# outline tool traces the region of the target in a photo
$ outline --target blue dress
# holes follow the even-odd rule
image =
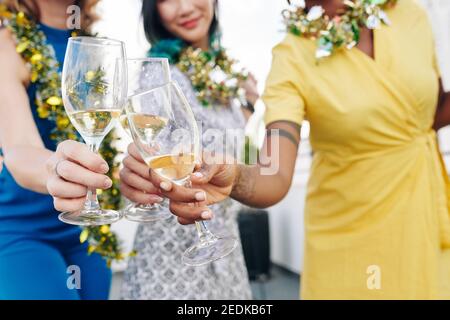
[[[87,255],[87,244],[80,244],[79,238],[80,228],[60,222],[58,218],[58,213],[53,206],[53,200],[51,196],[37,193],[23,188],[17,184],[5,165],[0,174],[0,299],[107,299],[111,280],[111,273],[103,259],[97,254]],[[70,31],[56,29],[40,24],[39,26],[46,36],[48,44],[53,47],[60,66],[62,65]],[[35,102],[36,86],[32,83],[27,89],[28,96],[36,125],[46,147],[51,150],[55,150],[56,144],[48,137],[54,125],[51,121],[37,117]]]

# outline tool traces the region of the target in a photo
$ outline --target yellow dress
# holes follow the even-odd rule
[[[314,55],[316,46],[314,41],[289,34],[273,51],[273,63],[263,98],[267,108],[265,119],[267,124],[279,120],[287,120],[300,124],[306,118],[311,124],[310,140],[314,153],[305,208],[305,253],[300,295],[304,299],[434,299],[450,297],[450,220],[449,212],[450,183],[437,146],[436,135],[432,128],[438,96],[438,73],[435,60],[432,32],[425,12],[412,0],[400,0],[397,6],[387,11],[392,26],[384,26],[374,32],[374,60],[357,48],[341,51],[317,64]]]

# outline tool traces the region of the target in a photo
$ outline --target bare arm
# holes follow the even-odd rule
[[[251,104],[251,105],[253,109],[256,104],[256,103],[260,97],[257,86],[257,81],[255,77],[252,73],[249,73],[248,77],[244,84],[243,85],[243,89],[245,90],[245,94],[247,102]],[[251,111],[247,108],[242,108],[242,111],[247,122],[252,115],[254,111],[254,110]]]
[[[17,182],[23,187],[42,193],[46,193],[46,188],[45,183],[47,176],[45,161],[51,156],[52,152],[45,149],[34,121],[31,111],[25,87],[28,77],[28,71],[20,57],[15,50],[15,45],[10,33],[6,30],[1,30],[0,35],[0,76],[0,134],[4,158],[4,162]]]
[[[450,124],[450,93],[446,93],[444,92],[442,82],[440,82],[440,88],[438,106],[436,111],[435,120],[433,127],[436,131]]]
[[[258,164],[253,166],[230,164],[208,164],[207,158],[203,160],[202,166],[191,175],[192,188],[188,188],[174,184],[162,178],[152,171],[145,177],[140,171],[146,170],[143,163],[139,164],[139,155],[135,146],[130,147],[128,161],[124,162],[127,172],[123,174],[122,179],[126,183],[122,186],[122,191],[134,190],[127,193],[127,197],[134,201],[141,192],[138,181],[130,184],[123,176],[130,175],[131,182],[131,172],[151,180],[152,186],[157,186],[155,194],[162,195],[170,199],[170,210],[178,217],[178,221],[182,224],[190,224],[197,220],[206,220],[211,219],[213,215],[207,205],[220,202],[230,196],[235,199],[250,206],[263,208],[273,205],[280,201],[288,192],[292,181],[300,138],[300,126],[288,121],[280,121],[269,124],[268,129],[278,129],[278,131],[267,131],[264,147]]]
[[[267,207],[275,204],[281,200],[288,192],[291,184],[295,166],[300,138],[300,126],[290,122],[281,121],[270,124],[267,128],[272,134],[267,134],[258,165],[252,166],[239,165],[237,169],[236,179],[231,193],[231,197],[245,204],[255,207]],[[279,143],[279,149],[274,145]],[[277,129],[280,133],[274,133]]]
[[[60,211],[72,211],[82,207],[87,191],[87,187],[105,189],[109,188],[113,182],[104,174],[109,170],[106,162],[98,155],[91,152],[87,146],[78,142],[68,140],[60,143],[56,151],[46,149],[34,121],[26,91],[26,84],[29,74],[21,58],[16,52],[14,42],[8,31],[0,29],[0,134],[5,164],[15,180],[21,186],[32,191],[53,195],[55,208]]]

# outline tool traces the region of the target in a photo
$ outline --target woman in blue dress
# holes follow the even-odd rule
[[[0,175],[0,299],[108,299],[111,273],[103,259],[97,254],[88,255],[86,245],[79,242],[80,228],[59,222],[56,209],[68,209],[81,207],[87,186],[105,189],[112,184],[104,173],[109,171],[105,161],[89,151],[85,145],[74,141],[65,141],[56,146],[49,136],[53,126],[52,122],[38,117],[35,104],[36,92],[35,83],[30,84],[30,72],[16,50],[13,34],[0,24],[0,154],[5,159]],[[66,27],[68,5],[78,5],[81,9],[81,27],[86,30],[95,19],[92,10],[98,1],[41,0],[27,1],[7,1],[2,2],[12,11],[23,11],[33,18],[46,37],[47,45],[53,48],[60,67],[63,62],[67,41],[72,33]],[[66,193],[71,194],[71,199],[65,198]]]

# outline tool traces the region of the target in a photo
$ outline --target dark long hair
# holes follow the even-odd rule
[[[144,27],[145,35],[148,41],[152,44],[154,44],[164,39],[176,39],[177,37],[169,32],[164,26],[159,15],[157,8],[157,4],[158,0],[143,0],[142,8],[142,12]],[[219,23],[217,15],[218,9],[218,0],[215,0],[215,9],[213,19],[209,29],[209,33],[210,37],[217,33],[219,30]]]

